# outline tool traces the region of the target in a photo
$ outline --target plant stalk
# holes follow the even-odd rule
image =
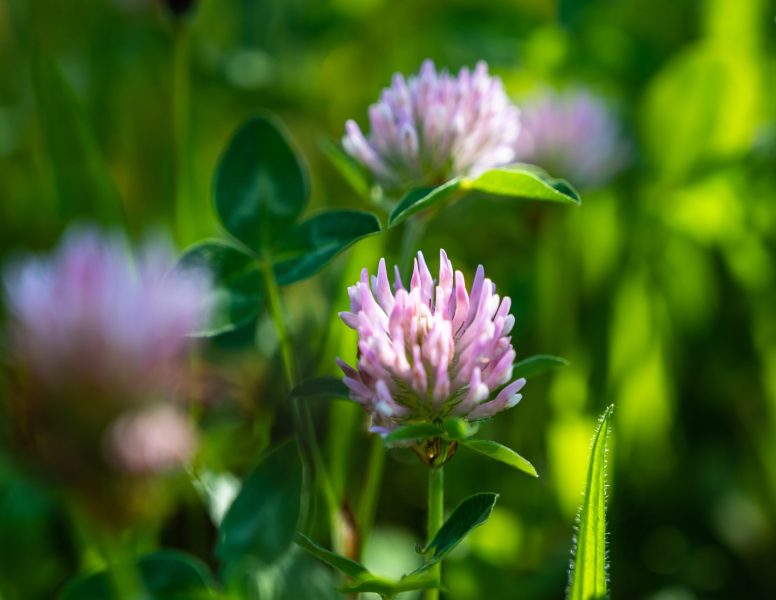
[[[430,544],[434,537],[441,527],[443,523],[444,513],[444,475],[443,466],[429,468],[427,531],[427,544]],[[441,586],[441,561],[431,567],[430,571],[434,576],[439,586]],[[439,600],[439,588],[427,590],[424,595],[424,600]]]
[[[185,19],[177,19],[173,24],[172,104],[173,122],[175,206],[174,213],[175,232],[180,244],[186,245],[195,239],[196,231],[196,211],[193,205],[193,190],[190,154],[190,38],[189,24]]]
[[[362,553],[365,548],[374,523],[375,516],[383,474],[386,455],[384,444],[381,437],[374,434],[366,468],[366,479],[357,512],[357,521],[360,533],[360,548]]]
[[[329,515],[335,514],[338,509],[338,505],[335,493],[328,475],[323,456],[317,441],[312,419],[307,405],[292,397],[290,399],[294,427],[299,437],[304,458],[313,475],[313,479],[321,484]],[[290,339],[284,316],[279,290],[272,266],[271,260],[264,260],[261,265],[261,270],[270,313],[278,338],[279,349],[287,384],[290,392],[298,382],[296,368]]]

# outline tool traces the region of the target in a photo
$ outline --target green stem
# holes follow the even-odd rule
[[[428,217],[424,215],[416,215],[406,221],[400,247],[398,264],[402,273],[411,273],[412,263],[412,258],[417,249],[418,244],[424,233],[427,225]]]
[[[433,467],[429,469],[427,533],[427,543],[430,543],[443,524],[444,512],[444,475],[443,466],[438,467]],[[441,562],[439,562],[431,567],[430,571],[435,577],[439,585],[441,585]],[[439,596],[439,589],[433,589],[425,591],[424,600],[438,600]]]
[[[118,600],[141,600],[147,597],[136,565],[133,551],[125,545],[124,540],[107,539],[105,543],[104,550],[108,573],[112,586]]]
[[[297,381],[293,353],[282,307],[279,289],[273,271],[271,262],[267,260],[262,265],[263,281],[268,303],[268,307],[278,338],[278,343],[287,384],[290,390],[296,385]],[[298,407],[298,403],[294,402],[294,406]]]
[[[189,109],[190,87],[190,38],[188,22],[184,19],[177,19],[173,25],[173,96],[172,100],[174,148],[175,184],[175,230],[180,242],[185,245],[194,239],[196,214],[193,205],[193,188],[190,168],[190,113]]]
[[[365,548],[374,523],[375,516],[383,474],[386,454],[384,444],[380,436],[374,435],[367,464],[366,478],[357,513],[357,520],[360,536],[360,546],[362,553]]]
[[[330,515],[336,514],[338,508],[338,502],[328,474],[323,456],[317,441],[312,419],[306,404],[301,402],[296,398],[290,398],[292,414],[296,432],[299,437],[305,459],[313,475],[313,480],[317,479],[321,485]],[[260,265],[270,314],[278,337],[278,343],[284,371],[289,391],[294,388],[298,381],[291,343],[283,312],[279,289],[274,274],[271,261],[266,260]]]

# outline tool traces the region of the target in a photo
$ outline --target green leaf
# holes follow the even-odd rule
[[[570,184],[564,180],[552,178],[538,168],[528,165],[521,165],[488,170],[474,178],[462,177],[455,178],[435,188],[422,188],[409,192],[400,202],[389,218],[389,226],[393,227],[409,217],[455,195],[461,195],[472,191],[524,200],[548,201],[575,204],[580,204],[580,197]]]
[[[428,560],[416,573],[424,571],[444,558],[472,530],[486,521],[490,514],[498,498],[498,494],[492,493],[478,493],[464,500],[444,523],[427,547],[422,550],[423,554],[433,553]]]
[[[434,588],[437,584],[435,576],[420,572],[406,575],[396,581],[372,574],[361,564],[351,559],[328,550],[322,547],[301,533],[297,533],[295,542],[311,554],[352,579],[343,586],[342,591],[350,593],[370,592],[379,594],[384,597],[392,598],[401,592]]]
[[[137,565],[141,580],[150,600],[190,600],[216,597],[213,592],[214,580],[207,566],[198,559],[182,552],[171,550],[163,550],[140,558]],[[115,597],[110,577],[105,570],[85,577],[78,577],[67,583],[58,600],[108,600]]]
[[[55,63],[48,58],[36,57],[31,62],[32,78],[41,126],[50,158],[62,219],[86,218],[112,224],[123,220],[123,211],[118,193],[101,154],[92,128],[78,99]]]
[[[472,423],[463,418],[453,417],[445,418],[442,425],[446,433],[446,437],[451,440],[460,441],[467,439],[476,433],[479,429],[479,423]]]
[[[277,120],[269,116],[258,116],[249,120],[237,130],[220,160],[215,177],[215,206],[220,219],[227,231],[257,254],[263,254],[277,241],[283,239],[287,231],[303,211],[308,201],[309,193],[306,174],[290,143]]]
[[[491,440],[470,439],[462,441],[462,444],[471,449],[488,457],[511,466],[534,477],[539,477],[532,464],[513,450],[503,445]]]
[[[349,558],[328,550],[319,545],[303,534],[297,533],[294,541],[300,546],[316,557],[349,577],[356,577],[364,573],[368,573],[367,569],[361,564]]]
[[[231,600],[243,599],[278,600],[342,600],[342,596],[337,592],[338,576],[306,551],[293,544],[286,553],[270,567],[252,571],[253,578],[244,594],[237,596],[229,596]]]
[[[330,160],[333,165],[357,193],[362,198],[368,198],[370,194],[370,185],[369,176],[366,170],[344,151],[340,145],[328,139],[321,139],[318,144],[326,157]]]
[[[394,444],[399,442],[412,441],[417,441],[437,437],[441,437],[445,435],[445,431],[439,427],[429,423],[413,423],[395,429],[384,438],[384,442],[388,445]]]
[[[578,531],[570,573],[569,587],[566,597],[570,600],[599,600],[607,597],[606,527],[606,463],[605,458],[610,419],[614,408],[612,404],[605,410],[594,437],[589,462],[585,493],[579,516]]]
[[[213,286],[211,297],[206,299],[210,307],[211,313],[207,326],[196,334],[200,336],[210,336],[234,330],[254,319],[261,309],[263,298],[262,278],[254,258],[234,246],[215,240],[209,240],[197,244],[187,249],[179,260],[176,269],[204,269],[212,276]]]
[[[580,196],[567,181],[549,176],[545,171],[531,165],[522,165],[518,166],[499,168],[486,171],[474,179],[467,179],[461,182],[461,188],[473,190],[495,195],[528,200],[568,203],[577,205],[581,203]]]
[[[542,374],[568,365],[569,361],[560,357],[549,355],[535,355],[518,362],[515,366],[513,373],[513,378],[518,378],[523,377],[527,379],[531,379]]]
[[[270,453],[244,481],[240,492],[225,515],[220,527],[216,555],[231,567],[254,559],[266,565],[272,563],[287,550],[293,539],[300,513],[300,500],[302,485],[302,467],[296,444],[290,441]]]
[[[341,378],[332,376],[323,376],[306,380],[297,385],[291,392],[289,396],[298,398],[315,397],[325,397],[348,398],[350,392],[346,385],[343,383]]]
[[[377,218],[370,213],[352,210],[328,210],[318,213],[292,228],[287,234],[283,242],[276,251],[277,261],[274,267],[277,280],[280,285],[287,285],[308,278],[322,269],[332,258],[363,237],[380,232],[380,224]]]
[[[386,598],[393,598],[400,593],[417,590],[433,589],[438,587],[438,583],[434,575],[424,572],[419,572],[406,575],[397,581],[377,576],[368,572],[361,575],[351,582],[347,583],[341,588],[344,593],[374,593]]]
[[[425,187],[412,190],[405,195],[390,215],[388,223],[390,228],[397,225],[407,218],[448,198],[460,191],[462,178],[455,178],[435,188]]]

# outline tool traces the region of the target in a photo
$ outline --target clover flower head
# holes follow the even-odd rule
[[[145,399],[164,390],[182,359],[188,342],[187,335],[207,318],[207,307],[203,301],[210,280],[201,272],[168,271],[173,263],[172,247],[160,238],[149,239],[134,257],[122,236],[104,234],[90,227],[80,226],[68,231],[52,256],[29,256],[9,265],[3,274],[7,301],[11,315],[12,353],[46,390],[55,394],[58,390],[87,390],[123,399]]]
[[[630,148],[621,136],[620,126],[611,109],[603,99],[588,91],[579,89],[562,93],[546,92],[523,104],[522,129],[515,146],[515,156],[517,161],[532,163],[556,175],[568,178],[572,183],[582,186],[593,186],[603,184],[613,177],[626,163]]]
[[[404,288],[397,268],[393,292],[390,285],[384,259],[380,261],[377,276],[370,279],[367,270],[363,269],[360,281],[348,289],[352,308],[340,315],[345,324],[358,332],[358,362],[355,368],[338,359],[352,398],[366,409],[372,417],[371,431],[385,435],[400,425],[413,422],[434,422],[450,416],[480,421],[513,406],[522,398],[519,392],[526,382],[523,378],[512,381],[513,366],[516,355],[509,336],[515,320],[510,313],[511,299],[496,294],[495,285],[485,277],[482,266],[478,267],[471,288],[467,289],[463,274],[454,270],[445,252],[441,249],[439,277],[435,282],[421,252],[417,254],[409,289]]]
[[[383,90],[379,101],[369,107],[370,132],[366,138],[354,120],[347,121],[343,145],[346,152],[370,171],[380,184],[390,189],[422,184],[439,184],[455,176],[477,174],[485,170],[512,162],[520,126],[520,112],[507,97],[500,79],[489,75],[487,63],[480,61],[472,72],[464,66],[456,77],[443,70],[437,71],[432,60],[425,60],[418,75],[406,78],[400,73],[394,74],[391,86]]]
[[[115,421],[108,431],[105,446],[108,461],[121,471],[134,475],[152,475],[171,470],[185,463],[191,456],[195,447],[196,437],[190,423],[181,411],[171,405],[160,405],[125,414]]]

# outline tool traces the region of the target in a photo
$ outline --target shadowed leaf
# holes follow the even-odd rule
[[[498,498],[498,494],[492,493],[478,493],[464,500],[444,523],[427,547],[423,549],[422,554],[432,554],[427,562],[416,571],[416,573],[422,572],[440,561],[456,547],[469,532],[486,521],[490,514]]]
[[[234,134],[219,162],[215,178],[215,206],[220,219],[226,230],[257,254],[262,254],[276,242],[283,239],[287,231],[303,211],[308,202],[309,194],[306,174],[287,137],[277,120],[269,116],[258,116],[247,121]]]
[[[198,559],[182,552],[171,550],[163,550],[138,559],[137,567],[142,584],[148,593],[149,600],[197,600],[216,597],[212,588],[214,581],[208,567]],[[114,594],[110,576],[103,571],[88,576],[76,578],[66,585],[62,593],[58,596],[58,600],[110,600],[118,597]]]
[[[190,268],[206,270],[212,276],[212,297],[207,300],[212,310],[207,327],[195,334],[206,337],[234,330],[254,319],[262,307],[263,295],[262,279],[254,258],[231,245],[215,240],[199,243],[187,249],[179,260],[176,268],[186,269]]]
[[[286,285],[305,279],[317,273],[334,257],[361,238],[379,232],[380,226],[378,219],[370,213],[352,210],[329,210],[319,213],[296,225],[289,230],[280,246],[274,251],[276,255],[274,269],[279,285]]]
[[[296,444],[290,441],[267,455],[258,466],[245,480],[239,493],[226,513],[219,529],[219,538],[216,553],[229,567],[254,559],[266,565],[276,560],[287,550],[293,539],[299,517],[302,482],[302,467]]]

